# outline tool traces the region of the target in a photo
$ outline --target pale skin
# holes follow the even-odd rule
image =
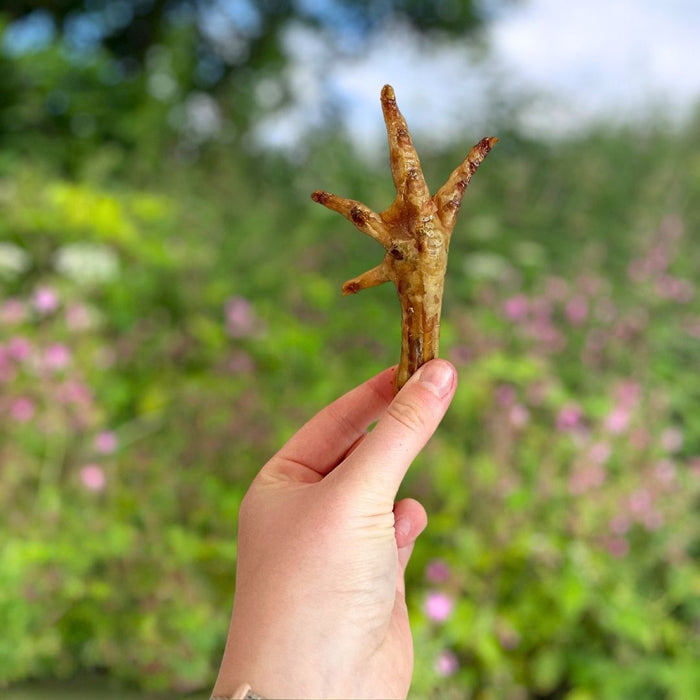
[[[456,371],[446,360],[433,360],[422,366],[395,396],[395,367],[384,371],[326,407],[298,431],[257,475],[242,503],[239,518],[238,559],[233,613],[226,648],[213,695],[228,697],[243,683],[249,683],[256,692],[268,698],[401,698],[407,697],[413,668],[413,645],[405,599],[404,575],[416,539],[427,525],[426,511],[418,501],[408,498],[396,501],[398,489],[412,461],[432,436],[448,407],[456,387]]]

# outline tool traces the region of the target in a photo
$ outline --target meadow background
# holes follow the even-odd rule
[[[487,30],[494,16],[469,2],[184,3],[86,0],[82,2],[7,2],[0,14],[0,689],[10,697],[46,697],[25,681],[46,681],[73,697],[102,697],[111,687],[121,697],[208,697],[224,644],[233,590],[237,510],[248,483],[267,458],[318,408],[398,359],[400,316],[394,289],[386,286],[343,299],[340,284],[378,262],[382,250],[348,223],[309,200],[313,189],[327,189],[382,210],[394,197],[384,143],[359,139],[342,119],[352,102],[313,61],[316,40],[350,71],[386,27],[399,27],[425,55],[468,46],[488,63]],[[430,186],[435,189],[482,135],[501,139],[470,185],[453,238],[444,307],[442,353],[459,367],[460,385],[445,421],[404,482],[403,493],[422,499],[431,518],[408,569],[408,595],[416,642],[415,698],[688,699],[700,697],[700,361],[700,111],[692,109],[682,123],[657,110],[627,122],[610,117],[557,135],[527,128],[520,116],[538,102],[533,94],[502,96],[496,82],[479,86],[480,113],[453,112],[450,86],[414,110],[396,94],[407,120],[429,124],[414,136]],[[378,89],[393,76],[378,63],[371,83],[375,124],[381,125]],[[299,45],[311,55],[309,72],[291,71]],[[446,138],[429,137],[445,114],[451,114]],[[303,122],[303,96],[321,106]]]

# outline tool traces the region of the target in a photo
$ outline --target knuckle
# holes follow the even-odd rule
[[[426,422],[419,404],[410,401],[400,400],[396,400],[388,408],[387,413],[396,421],[412,432],[417,432],[425,427]]]
[[[337,426],[338,431],[342,437],[343,441],[353,440],[354,441],[362,432],[355,423],[335,407],[332,404],[328,409],[329,414]]]

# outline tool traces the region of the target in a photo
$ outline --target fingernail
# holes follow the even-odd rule
[[[395,523],[395,529],[397,533],[404,536],[409,536],[411,529],[411,520],[407,517],[400,517]]]
[[[439,398],[442,398],[448,394],[454,383],[454,370],[451,364],[447,362],[439,360],[432,360],[421,368],[418,379],[422,383]]]

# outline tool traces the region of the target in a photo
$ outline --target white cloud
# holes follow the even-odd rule
[[[688,108],[700,97],[700,73],[697,69],[697,43],[700,32],[700,4],[672,0],[662,3],[651,0],[590,0],[585,3],[563,3],[556,0],[532,0],[493,25],[490,33],[494,51],[494,60],[501,62],[506,70],[526,83],[553,96],[557,101],[570,103],[572,112],[589,115],[624,112],[626,116],[659,102],[667,102],[671,108]]]
[[[489,89],[490,78],[477,66],[479,59],[475,48],[465,43],[428,44],[404,27],[394,27],[377,36],[363,58],[353,63],[342,63],[334,70],[333,81],[339,92],[346,97],[344,102],[347,127],[354,140],[370,149],[375,147],[376,141],[386,139],[380,108],[379,96],[382,86],[387,83],[394,87],[399,105],[411,128],[419,137],[438,145],[448,142],[458,134],[481,138],[479,118],[484,113],[485,96]]]
[[[523,127],[537,133],[568,133],[599,119],[616,122],[635,120],[664,108],[670,117],[681,121],[700,102],[700,75],[697,44],[700,33],[700,4],[695,0],[594,0],[572,3],[555,0],[528,0],[503,13],[487,29],[483,37],[492,50],[484,55],[474,42],[427,43],[400,26],[390,27],[374,39],[362,58],[353,61],[332,59],[332,46],[319,52],[319,44],[307,40],[294,42],[292,75],[297,75],[299,106],[277,124],[276,143],[301,133],[311,117],[318,122],[323,95],[320,86],[332,91],[332,98],[342,111],[347,129],[360,148],[371,153],[385,137],[378,98],[383,83],[392,84],[415,138],[439,144],[456,138],[467,142],[486,134],[494,103],[523,96],[532,97],[518,110]]]

